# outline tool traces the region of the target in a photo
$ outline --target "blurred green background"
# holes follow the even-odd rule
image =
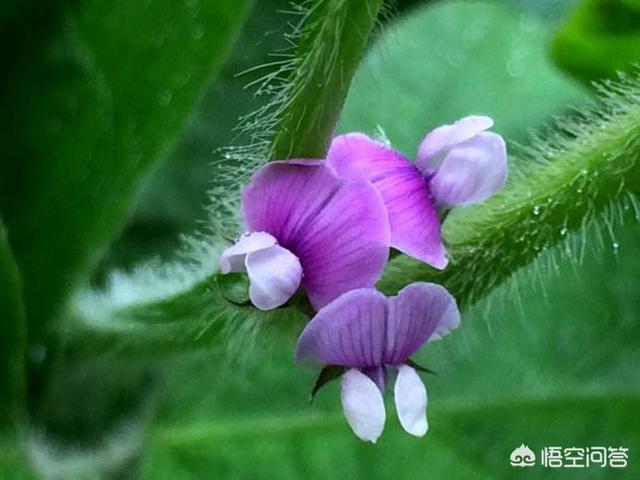
[[[147,478],[151,479],[444,478],[640,478],[640,232],[636,202],[631,198],[606,219],[542,257],[463,316],[462,327],[451,336],[424,349],[418,359],[439,373],[428,377],[430,433],[422,440],[401,432],[390,402],[386,432],[375,447],[357,440],[342,417],[337,383],[323,390],[312,407],[307,400],[315,374],[292,365],[292,339],[274,338],[258,349],[228,353],[200,351],[188,355],[127,360],[106,355],[86,365],[75,365],[55,380],[44,425],[35,426],[28,457],[42,476],[52,478]],[[59,226],[57,215],[46,203],[37,205],[51,220],[42,224],[27,210],[46,197],[37,183],[52,171],[62,179],[70,169],[80,173],[61,198],[75,206],[112,181],[121,183],[101,207],[125,211],[127,219],[116,238],[88,243],[86,264],[97,264],[89,281],[98,288],[114,268],[127,270],[150,258],[170,259],[181,234],[196,231],[206,219],[207,190],[215,184],[210,164],[221,156],[217,149],[249,141],[236,129],[239,117],[253,111],[268,99],[245,86],[265,72],[238,73],[273,60],[269,55],[286,47],[289,1],[261,0],[251,5],[185,0],[185,10],[198,12],[176,19],[168,2],[132,2],[131,10],[119,6],[110,12],[109,3],[77,0],[58,11],[53,1],[37,15],[10,58],[12,66],[3,82],[5,119],[0,200],[18,263],[30,264],[28,248],[15,245],[34,231],[46,236],[46,225]],[[548,121],[588,102],[593,92],[589,80],[611,78],[640,60],[640,4],[634,0],[602,1],[523,0],[414,2],[399,0],[379,26],[355,79],[337,129],[383,135],[411,158],[426,131],[472,113],[491,115],[514,152]],[[524,442],[538,454],[544,446],[630,448],[628,469],[515,469],[508,464],[511,451]],[[0,456],[0,478],[31,478],[24,461],[5,443]],[[157,44],[159,71],[135,68],[134,62],[145,62],[145,55],[130,54],[135,42]],[[47,102],[72,109],[79,124],[59,125],[48,117]],[[11,22],[36,5],[6,3],[5,39],[19,29]],[[139,177],[139,182],[117,181],[122,156],[136,156],[128,176]],[[132,29],[124,44],[104,40],[124,24]],[[97,218],[96,237],[119,222],[108,215]],[[69,84],[66,71],[78,67],[91,81]],[[148,125],[131,124],[135,108],[143,108]],[[53,81],[50,68],[39,70],[40,54],[56,64]],[[197,46],[202,38],[220,50],[218,57]],[[16,137],[12,114],[21,119],[18,126],[31,128]],[[43,55],[34,44],[37,38],[49,45]],[[84,157],[85,151],[102,152],[92,161]],[[181,28],[194,43],[181,44]],[[32,167],[32,158],[43,159],[44,167]],[[34,262],[31,269],[57,268]],[[101,80],[118,87],[101,89]],[[146,24],[126,19],[146,18]]]

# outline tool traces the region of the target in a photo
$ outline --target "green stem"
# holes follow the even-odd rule
[[[383,0],[320,0],[309,3],[310,8],[300,32],[300,39],[293,62],[290,66],[293,73],[283,92],[286,98],[276,116],[276,128],[270,150],[270,159],[283,159],[300,157],[323,158],[353,76],[383,4]]]

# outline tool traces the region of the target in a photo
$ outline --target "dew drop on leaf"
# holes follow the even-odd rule
[[[168,106],[172,99],[172,93],[168,90],[164,90],[159,93],[158,98],[158,103],[162,106]]]

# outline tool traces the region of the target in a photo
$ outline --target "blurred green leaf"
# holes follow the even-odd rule
[[[29,469],[26,457],[19,449],[19,445],[14,441],[10,441],[5,438],[0,438],[0,480],[35,480],[39,477]]]
[[[22,289],[19,272],[14,260],[3,224],[0,220],[0,328],[3,332],[0,336],[0,431],[7,429],[15,431],[24,409],[24,363],[26,339],[26,321],[22,299]]]
[[[586,81],[615,77],[617,72],[628,71],[640,62],[640,2],[636,0],[583,0],[562,26],[554,39],[552,52],[557,63],[564,69],[579,78]]]
[[[549,61],[546,48],[551,32],[547,21],[531,13],[523,12],[497,4],[468,1],[439,2],[400,19],[382,34],[361,65],[355,77],[338,125],[339,132],[358,131],[374,134],[381,128],[392,144],[412,159],[425,133],[436,127],[470,114],[485,114],[495,119],[495,129],[511,142],[525,142],[529,133],[551,117],[566,110],[569,104],[582,104],[587,95],[582,86],[567,78]]]
[[[491,297],[463,316],[462,326],[443,340],[427,345],[418,357],[439,372],[438,376],[422,375],[429,390],[430,430],[425,439],[414,439],[399,428],[392,400],[392,388],[387,389],[387,429],[375,446],[361,442],[351,432],[340,411],[339,382],[327,385],[310,407],[306,399],[317,373],[297,368],[291,360],[293,344],[270,355],[224,366],[205,357],[175,366],[168,394],[160,405],[159,420],[151,435],[145,464],[146,478],[191,478],[270,479],[343,477],[352,479],[421,478],[441,479],[460,478],[575,478],[576,471],[568,468],[548,471],[539,465],[539,453],[544,446],[583,447],[598,446],[630,448],[629,467],[619,470],[595,468],[579,469],[582,479],[635,478],[640,472],[634,451],[640,443],[640,421],[636,413],[640,405],[640,325],[636,316],[640,308],[640,284],[635,280],[640,270],[640,232],[632,211],[624,213],[628,224],[616,238],[619,248],[599,247],[591,260],[580,266],[560,249],[550,251],[540,263],[518,274],[514,282],[495,291]],[[509,466],[509,453],[523,442],[538,455],[537,466],[525,471]],[[594,242],[604,233],[592,227],[585,235]],[[191,378],[185,372],[200,372]],[[544,287],[537,281],[544,276]]]
[[[10,113],[2,128],[3,162],[0,190],[0,206],[5,215],[16,257],[22,272],[25,285],[25,302],[33,328],[30,334],[36,337],[76,284],[83,279],[121,226],[140,183],[154,162],[164,157],[185,125],[192,109],[227,50],[247,8],[249,1],[186,2],[141,2],[86,0],[59,6],[55,13],[62,17],[59,30],[38,48],[33,48],[8,79],[2,97],[5,111]]]

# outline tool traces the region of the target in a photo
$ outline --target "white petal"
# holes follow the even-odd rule
[[[446,205],[467,205],[482,202],[500,189],[505,183],[507,176],[507,156],[505,143],[500,135],[490,132],[483,132],[450,150],[437,172],[430,182],[429,187],[433,196],[437,201]]]
[[[269,310],[284,304],[296,291],[300,285],[302,274],[302,267],[298,258],[291,252],[285,248],[278,245],[274,245],[267,248],[249,253],[246,258],[246,267],[250,282],[249,296],[253,304],[261,310]]]
[[[271,235],[265,232],[251,232],[242,235],[235,244],[225,250],[222,254],[219,261],[220,271],[224,274],[232,272],[245,272],[245,258],[247,254],[256,251],[267,248],[277,243],[276,239]]]
[[[416,371],[407,365],[403,365],[398,368],[398,373],[394,388],[394,394],[397,411],[400,423],[405,430],[412,435],[420,437],[424,436],[427,432],[428,426],[426,414],[427,402],[427,393],[426,388]]]
[[[446,125],[436,128],[427,135],[422,142],[418,150],[417,163],[418,168],[424,173],[438,169],[449,150],[459,144],[472,138],[481,132],[490,128],[493,126],[493,121],[490,117],[473,115],[462,118],[451,125]]]
[[[341,391],[341,399],[344,413],[353,432],[362,440],[375,443],[382,433],[386,417],[383,399],[381,391],[369,377],[356,369],[350,369],[342,376]]]

